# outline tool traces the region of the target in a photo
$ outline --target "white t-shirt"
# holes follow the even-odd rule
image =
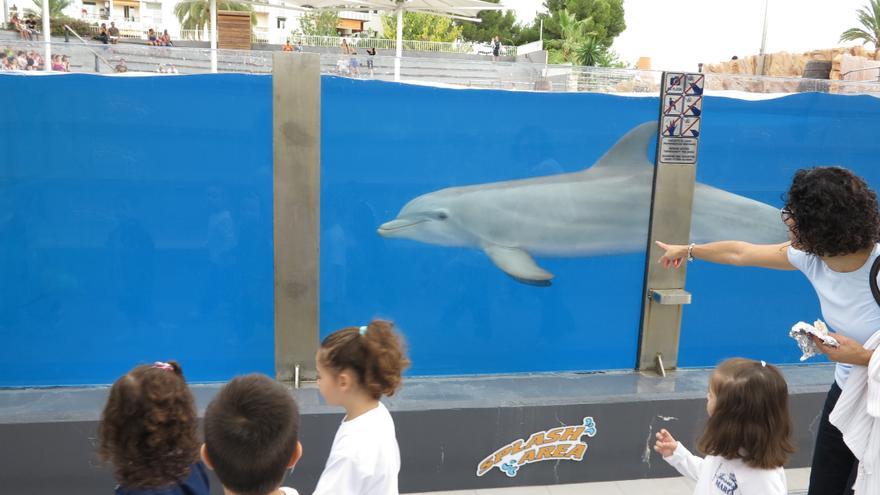
[[[717,456],[709,456],[702,458],[695,456],[679,442],[673,454],[663,458],[684,476],[696,481],[694,495],[787,495],[787,484],[784,469],[780,467],[773,469],[761,469],[748,466],[739,459],[727,459]]]
[[[865,264],[856,271],[843,273],[831,270],[820,257],[800,251],[792,247],[788,247],[788,258],[790,263],[804,274],[814,287],[819,299],[823,318],[830,330],[841,334],[863,344],[880,328],[880,308],[872,295],[869,283],[869,277],[871,266],[880,253],[880,245],[876,245]],[[843,389],[852,365],[836,363],[835,378],[838,385]]]
[[[380,402],[376,408],[348,421],[343,421],[337,432],[324,470],[312,495],[398,495],[398,475],[400,468],[400,456],[393,419],[385,406]]]

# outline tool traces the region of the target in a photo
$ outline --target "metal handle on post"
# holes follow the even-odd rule
[[[692,294],[683,289],[651,289],[649,292],[649,297],[658,304],[663,305],[683,305],[690,304],[692,300]]]

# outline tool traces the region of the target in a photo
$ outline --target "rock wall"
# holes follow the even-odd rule
[[[878,60],[874,52],[866,49],[862,46],[854,46],[812,51],[801,53],[795,53],[779,52],[765,55],[765,75],[776,77],[800,77],[807,62],[811,60],[832,61],[831,80],[837,80],[841,79],[840,63],[844,55],[871,60]],[[758,73],[760,56],[753,55],[743,58],[704,66],[704,72],[708,73],[729,74],[742,74],[753,75]]]

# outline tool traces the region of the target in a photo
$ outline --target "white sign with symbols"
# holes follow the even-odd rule
[[[695,164],[697,153],[697,139],[674,137],[663,137],[661,143],[660,161],[673,164]]]
[[[676,116],[681,115],[684,111],[685,97],[682,95],[667,95],[666,100],[664,106],[664,115],[672,115]]]
[[[682,119],[680,116],[663,116],[663,126],[661,130],[662,136],[667,137],[675,137],[680,136],[681,123]]]
[[[700,117],[702,110],[702,96],[685,96],[683,104],[683,115],[688,116],[693,116]]]
[[[700,119],[697,117],[684,117],[682,120],[679,136],[693,138],[699,137],[700,125]]]
[[[665,82],[666,94],[681,94],[684,92],[685,84],[685,74],[679,73],[667,73]]]
[[[700,129],[705,78],[703,74],[682,73],[666,73],[663,83],[660,138],[658,154],[658,162],[672,164],[696,164],[698,141]]]
[[[705,76],[702,74],[687,74],[684,89],[684,93],[687,95],[702,95],[705,81]]]

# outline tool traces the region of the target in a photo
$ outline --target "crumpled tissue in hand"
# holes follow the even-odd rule
[[[815,335],[827,345],[834,347],[838,347],[839,343],[830,335],[827,327],[824,322],[820,320],[816,320],[813,325],[803,322],[799,322],[794,325],[790,331],[790,335],[797,343],[802,353],[800,361],[804,361],[816,355],[821,353],[816,345],[810,337],[810,335]]]

